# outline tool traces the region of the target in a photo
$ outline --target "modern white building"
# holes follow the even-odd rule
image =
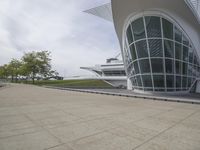
[[[163,93],[187,93],[191,91],[200,92],[200,16],[200,0],[111,0],[111,4],[106,4],[86,11],[86,12],[107,19],[105,20],[113,21],[120,44],[123,60],[128,81],[127,82],[127,86],[129,90],[133,90],[137,92]]]
[[[87,70],[95,74],[96,74],[96,79],[105,81],[106,82],[112,86],[117,88],[121,87],[122,88],[126,88],[127,86],[127,78],[124,66],[123,61],[120,60],[116,58],[110,58],[109,60],[108,58],[105,64],[94,65],[96,66],[90,67],[81,67],[81,69]]]

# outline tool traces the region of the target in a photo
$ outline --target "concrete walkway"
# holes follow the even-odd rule
[[[28,85],[12,85],[0,90],[0,150],[200,150],[200,105],[170,102],[158,101],[149,101],[135,98],[131,98],[92,94],[66,91],[45,88]]]

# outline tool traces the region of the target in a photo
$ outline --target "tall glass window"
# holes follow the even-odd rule
[[[148,53],[147,44],[146,40],[141,40],[143,41],[136,42],[136,46],[138,57],[139,58],[143,58],[148,57]]]
[[[145,34],[144,23],[143,18],[140,18],[138,19],[132,23],[132,27],[133,31],[134,39],[137,40],[145,38]]]
[[[140,63],[138,64],[140,64],[141,74],[148,73],[150,73],[150,66],[149,59],[142,59],[144,60],[139,60]]]
[[[164,40],[164,45],[165,57],[172,58],[174,57],[174,42],[168,40]]]
[[[178,43],[175,43],[175,58],[181,60],[182,50],[182,45]]]
[[[165,88],[163,87],[165,87],[164,84],[164,75],[155,75],[153,76],[154,82],[154,87],[160,88],[161,87]]]
[[[174,86],[174,76],[172,75],[168,75],[167,74],[166,79],[167,88],[173,88]]]
[[[149,43],[150,57],[163,57],[163,54],[162,41],[161,39],[149,39],[148,41]]]
[[[154,73],[163,73],[163,59],[151,59],[152,71]]]
[[[182,43],[182,33],[176,26],[175,28],[175,32],[174,30],[175,34],[175,41],[180,42],[178,43]]]
[[[152,84],[151,75],[144,75],[142,76],[143,82],[143,86],[146,87],[151,87],[152,89]]]
[[[164,38],[173,39],[173,24],[167,20],[166,19],[162,19],[163,28],[163,32]]]
[[[148,38],[157,37],[161,37],[161,28],[160,17],[150,16],[146,17],[145,17],[147,32],[147,34]]]
[[[127,35],[127,37],[129,45],[133,42],[133,37],[131,27],[131,25],[129,25],[129,26],[126,33]]]
[[[145,91],[168,92],[176,92],[189,90],[194,83],[195,79],[200,77],[200,60],[198,56],[192,43],[183,31],[182,28],[163,17],[157,16],[144,16],[132,21],[127,27],[125,34],[126,44],[124,50],[125,63],[124,63],[127,68],[127,72],[128,76],[132,82],[134,88]]]
[[[183,59],[182,60],[184,61],[188,61],[188,54],[189,48],[185,46],[183,46]]]
[[[182,63],[180,61],[176,61],[176,65],[175,63],[176,69],[176,74],[181,74]]]
[[[135,59],[137,59],[137,58],[135,50],[135,45],[133,44],[130,46],[130,50],[133,62]]]
[[[174,60],[172,59],[165,59],[165,63],[166,73],[171,74],[175,73],[174,72]]]
[[[136,74],[139,74],[139,70],[138,63],[137,61],[133,63],[134,65],[134,69]]]

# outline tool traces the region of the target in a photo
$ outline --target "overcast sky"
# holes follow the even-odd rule
[[[23,54],[25,52],[37,50],[48,50],[52,52],[52,62],[53,68],[57,70],[62,75],[68,76],[83,75],[87,75],[88,71],[83,71],[79,69],[82,66],[90,66],[105,62],[106,58],[113,57],[120,52],[117,38],[114,29],[113,24],[102,19],[85,13],[82,11],[109,2],[109,0],[16,0],[18,1],[10,0],[0,0],[0,65],[7,63],[13,58],[20,58]]]

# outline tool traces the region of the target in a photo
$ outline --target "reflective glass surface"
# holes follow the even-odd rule
[[[162,20],[163,30],[163,34],[164,38],[173,39],[173,24],[167,20],[163,18]]]
[[[145,38],[145,34],[144,23],[143,18],[140,18],[138,19],[132,23],[132,28],[135,41],[141,39]]]
[[[163,57],[163,54],[162,41],[161,39],[149,39],[148,41],[149,45],[150,57]]]
[[[175,25],[170,21],[164,18],[157,16],[145,16],[132,21],[127,27],[125,42],[126,44],[124,49],[125,67],[127,69],[128,77],[130,78],[134,88],[140,90],[146,91],[165,92],[169,92],[188,91],[194,83],[195,79],[200,77],[200,61],[195,49],[192,43],[180,27]]]
[[[148,16],[149,17],[145,17],[146,25],[147,32],[147,36],[148,38],[155,37],[161,37],[161,28],[160,17]]]

